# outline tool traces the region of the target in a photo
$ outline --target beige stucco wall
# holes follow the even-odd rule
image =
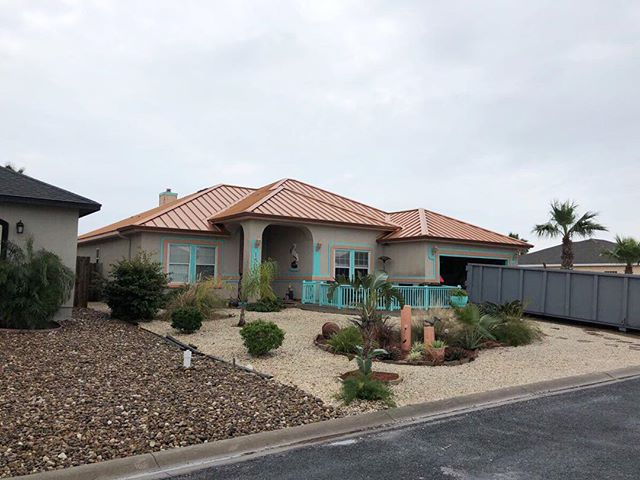
[[[29,237],[33,238],[35,249],[43,248],[58,255],[64,264],[70,268],[75,274],[76,260],[76,242],[79,213],[77,209],[71,209],[22,204],[0,203],[0,219],[4,220],[9,223],[9,230],[8,240],[23,247]],[[73,292],[55,317],[56,320],[70,318],[73,305]],[[16,223],[20,221],[24,222],[24,233],[19,236],[16,232]]]
[[[425,281],[426,277],[427,255],[427,242],[416,242],[391,243],[383,246],[381,254],[390,257],[386,265],[386,270],[389,274],[391,281],[399,283],[421,283]]]

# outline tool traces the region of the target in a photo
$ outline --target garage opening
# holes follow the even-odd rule
[[[454,257],[440,256],[440,277],[441,275],[443,285],[454,286],[460,285],[466,289],[467,272],[466,270],[467,264],[472,263],[496,265],[506,265],[506,260],[465,257]]]

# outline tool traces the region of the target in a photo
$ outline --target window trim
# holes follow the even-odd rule
[[[195,283],[196,279],[197,253],[197,248],[214,248],[214,264],[205,264],[214,266],[214,273],[213,278],[218,280],[219,276],[220,254],[220,243],[191,241],[182,239],[164,239],[162,244],[163,248],[163,269],[166,274],[170,275],[170,265],[188,265],[188,275],[187,282],[175,281],[169,281],[169,286],[178,286],[188,284]],[[171,262],[170,254],[171,246],[184,246],[189,248],[189,263],[175,262]]]
[[[349,252],[349,279],[354,279],[356,267],[355,262],[355,256],[356,252],[367,254],[367,274],[371,274],[371,268],[372,250],[365,248],[345,248],[337,246],[333,249],[332,258],[332,272],[334,280],[336,279],[336,268],[348,268],[345,266],[338,266],[336,263],[336,255],[340,252]],[[364,267],[357,267],[361,271]]]

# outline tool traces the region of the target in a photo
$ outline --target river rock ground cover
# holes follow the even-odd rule
[[[74,318],[55,331],[23,333],[0,330],[0,477],[19,475],[89,463],[320,421],[340,416],[339,412],[299,388],[238,370],[207,357],[193,356],[193,369],[182,369],[182,352],[155,335],[131,324],[107,319],[104,313],[84,309],[74,311]]]

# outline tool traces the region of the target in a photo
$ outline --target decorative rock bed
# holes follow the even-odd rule
[[[478,352],[474,350],[459,349],[456,347],[446,347],[445,352],[445,360],[448,353],[450,356],[453,349],[462,351],[464,356],[462,358],[454,360],[446,360],[443,362],[436,362],[427,360],[417,361],[382,359],[377,358],[373,361],[377,362],[398,365],[421,366],[453,366],[465,364],[473,361],[478,357]],[[317,347],[329,353],[344,356],[350,358],[354,357],[351,355],[343,354],[334,352],[330,345],[326,344],[327,340],[324,336],[320,334],[315,338],[314,343]]]

